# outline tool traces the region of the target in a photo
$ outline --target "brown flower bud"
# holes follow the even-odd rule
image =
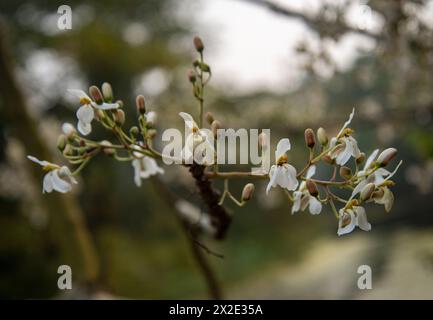
[[[242,194],[241,200],[244,201],[248,201],[252,198],[255,188],[254,184],[250,183],[249,183],[245,185],[243,189]]]
[[[89,88],[90,97],[91,96],[94,101],[98,104],[102,104],[103,102],[103,96],[100,90],[97,86],[93,85]]]
[[[104,82],[102,85],[102,93],[105,100],[106,101],[111,102],[113,99],[113,92],[112,87],[108,82]]]
[[[397,149],[393,148],[387,148],[380,154],[377,160],[377,163],[380,165],[378,166],[384,167],[395,157],[397,153]]]
[[[149,139],[153,139],[156,135],[157,131],[154,129],[149,129],[147,132],[147,136]]]
[[[352,174],[351,169],[345,166],[342,167],[341,166],[339,172],[341,177],[347,180],[351,178],[352,176]]]
[[[365,153],[363,152],[362,151],[357,159],[356,157],[356,162],[358,165],[361,164],[365,161],[366,157]]]
[[[322,146],[326,146],[328,143],[328,139],[327,134],[324,128],[320,127],[317,131],[317,137],[319,142]]]
[[[62,152],[65,148],[67,144],[67,140],[66,136],[62,134],[62,135],[59,136],[57,140],[57,148]]]
[[[120,109],[116,109],[114,115],[114,119],[115,123],[119,126],[122,126],[125,122],[125,115],[124,111]]]
[[[315,182],[311,180],[307,180],[306,183],[306,185],[307,189],[311,196],[316,197],[320,194],[319,193],[317,186]]]
[[[376,187],[374,183],[368,183],[368,184],[364,186],[365,187],[361,190],[360,197],[361,201],[365,201],[370,199],[371,198]]]
[[[211,129],[215,137],[216,137],[218,132],[216,131],[221,128],[221,124],[218,120],[214,120],[211,125]]]
[[[314,132],[311,128],[307,128],[304,133],[305,142],[308,148],[313,148],[315,145],[315,136]]]
[[[146,113],[145,100],[144,96],[142,95],[138,95],[136,98],[136,104],[137,112],[142,115]]]
[[[202,52],[204,50],[204,46],[202,41],[200,37],[196,36],[195,36],[193,40],[193,43],[195,48],[198,52]]]
[[[205,114],[205,118],[209,125],[211,125],[214,120],[215,120],[212,114],[213,113],[208,112]]]
[[[187,74],[188,78],[191,83],[195,83],[196,79],[196,75],[194,71],[193,70],[189,70]]]

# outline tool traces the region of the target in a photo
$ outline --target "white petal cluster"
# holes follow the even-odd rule
[[[44,160],[40,160],[30,155],[26,157],[32,161],[42,166],[43,170],[48,171],[43,180],[43,186],[42,193],[51,193],[53,190],[62,193],[66,193],[72,190],[72,184],[77,184],[77,182],[71,173],[68,167],[64,166],[59,166]]]

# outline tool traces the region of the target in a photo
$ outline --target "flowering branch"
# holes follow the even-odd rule
[[[252,197],[255,189],[254,184],[248,183],[243,189],[241,199],[237,199],[229,190],[229,180],[234,178],[269,179],[266,189],[266,193],[277,187],[284,189],[292,206],[292,214],[309,209],[311,214],[320,214],[324,205],[329,205],[338,220],[338,235],[349,233],[357,226],[361,229],[367,231],[371,229],[363,205],[370,202],[384,205],[386,211],[390,211],[395,200],[390,188],[395,184],[391,179],[401,164],[401,160],[392,173],[385,168],[397,154],[396,148],[388,148],[381,152],[377,149],[367,158],[360,150],[354,135],[354,130],[349,127],[355,114],[354,109],[341,129],[335,136],[329,139],[324,128],[320,128],[315,132],[310,128],[306,129],[304,137],[308,155],[308,161],[299,172],[289,161],[287,153],[292,147],[289,138],[282,138],[275,148],[275,163],[270,167],[263,154],[270,146],[268,137],[262,131],[258,142],[262,152],[262,166],[260,170],[248,172],[220,171],[215,159],[220,146],[213,141],[220,136],[221,124],[210,112],[204,113],[204,90],[211,76],[211,69],[204,59],[204,45],[200,38],[196,37],[193,44],[200,57],[193,62],[193,68],[188,74],[194,96],[198,100],[199,116],[198,125],[189,113],[179,112],[185,123],[185,144],[179,151],[172,154],[158,151],[152,144],[157,131],[155,127],[156,117],[155,112],[147,110],[144,97],[140,95],[136,98],[137,126],[131,127],[126,133],[123,127],[125,122],[125,109],[122,101],[114,99],[112,88],[108,83],[104,83],[101,88],[90,86],[89,95],[80,90],[70,90],[77,98],[81,105],[76,113],[78,120],[77,129],[70,124],[63,124],[63,133],[58,140],[58,148],[70,163],[79,166],[73,172],[65,166],[60,166],[29,156],[29,159],[41,165],[47,173],[43,183],[43,192],[69,192],[76,181],[74,177],[84,169],[97,154],[104,154],[120,162],[131,162],[134,172],[134,180],[137,186],[141,186],[142,180],[158,174],[164,174],[164,169],[159,166],[158,161],[173,162],[188,168],[203,201],[207,207],[216,239],[224,239],[233,217],[224,208],[223,203],[227,197],[239,206],[244,206]],[[83,137],[91,134],[93,121],[97,122],[110,132],[117,141],[113,143],[107,140],[96,141]],[[329,179],[319,179],[313,178],[319,165],[330,166],[333,173]],[[224,189],[222,193],[213,187],[212,179],[224,179]],[[204,119],[210,125],[210,129],[205,128]],[[336,203],[343,205],[338,210]],[[351,193],[345,195],[341,192]]]

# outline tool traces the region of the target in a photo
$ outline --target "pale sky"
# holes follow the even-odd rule
[[[213,67],[214,75],[213,83],[228,90],[247,92],[263,89],[278,91],[286,91],[294,88],[302,78],[299,56],[295,52],[295,48],[301,40],[307,40],[313,48],[318,44],[316,37],[304,24],[297,20],[285,18],[272,12],[264,7],[251,4],[238,0],[181,0],[192,8],[188,13],[195,12],[196,20],[195,31],[202,36],[208,49],[205,53]],[[370,50],[375,47],[375,42],[365,37],[357,35],[348,35],[337,44],[328,41],[325,45],[331,49],[331,55],[339,58],[335,60],[339,68],[343,69],[349,67],[356,57],[359,48]],[[361,0],[358,4],[354,4],[349,12],[348,21],[354,25],[358,23],[364,23],[366,28],[374,31],[380,28],[381,21],[373,15],[366,24],[363,18],[364,11]],[[304,12],[315,13],[324,0],[305,0],[301,1],[279,0],[273,0],[280,4]],[[323,69],[323,75],[328,75],[327,70]]]

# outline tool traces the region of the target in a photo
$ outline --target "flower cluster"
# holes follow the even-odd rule
[[[211,76],[210,67],[204,62],[203,55],[204,46],[200,38],[194,38],[194,44],[200,58],[193,63],[193,68],[187,76],[193,87],[193,93],[199,104],[199,122],[195,121],[192,115],[184,112],[178,113],[185,123],[186,133],[185,145],[177,156],[183,159],[182,165],[190,168],[191,173],[201,187],[201,192],[210,192],[211,196],[205,194],[204,199],[211,199],[216,193],[208,188],[210,179],[224,178],[224,189],[217,205],[212,200],[211,210],[222,206],[227,197],[241,207],[252,198],[255,188],[253,183],[246,184],[239,201],[229,190],[229,180],[238,177],[248,177],[252,179],[269,178],[266,195],[274,188],[282,188],[292,203],[291,214],[308,209],[312,215],[320,214],[324,206],[329,205],[338,220],[338,236],[349,233],[357,227],[362,230],[369,231],[371,226],[367,219],[365,204],[371,202],[384,205],[386,212],[390,211],[393,205],[394,197],[390,188],[395,184],[391,179],[401,165],[401,161],[392,172],[385,169],[398,152],[395,148],[387,148],[379,154],[379,149],[374,150],[368,158],[361,151],[350,127],[355,111],[354,109],[337,135],[329,139],[325,129],[319,128],[316,133],[310,128],[305,131],[305,141],[309,156],[308,161],[299,173],[289,161],[288,152],[292,147],[289,138],[282,138],[275,148],[275,163],[270,168],[264,157],[261,172],[224,172],[212,161],[206,161],[207,150],[215,151],[214,139],[221,124],[210,113],[204,114],[204,89]],[[152,146],[156,131],[156,113],[147,109],[144,96],[140,95],[136,98],[137,125],[125,130],[126,109],[122,100],[114,100],[113,90],[110,84],[104,83],[101,87],[91,86],[88,94],[80,90],[69,90],[77,99],[77,127],[65,122],[62,127],[63,133],[59,136],[57,147],[69,163],[78,167],[74,170],[29,156],[29,159],[41,165],[46,174],[43,180],[43,193],[57,191],[63,193],[71,191],[72,185],[77,183],[75,178],[88,163],[92,159],[99,154],[103,154],[121,162],[130,162],[133,169],[133,180],[138,187],[142,185],[142,180],[160,174],[164,174],[164,169],[159,166],[157,160],[162,160],[164,156]],[[94,120],[113,134],[115,142],[106,140],[97,141],[87,138],[91,133]],[[332,166],[333,175],[327,180],[314,179],[320,165]],[[260,150],[269,150],[269,140],[261,133],[259,141]],[[205,128],[204,119],[211,128]],[[347,192],[347,199],[344,199],[343,192]],[[336,204],[342,204],[338,210]],[[331,189],[336,188],[339,194]]]

